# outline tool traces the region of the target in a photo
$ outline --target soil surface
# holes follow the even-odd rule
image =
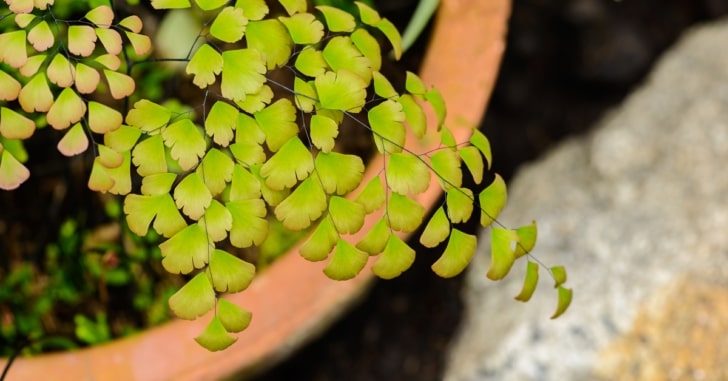
[[[482,127],[490,138],[495,158],[494,169],[508,180],[523,162],[535,159],[563,138],[587,131],[604,112],[617,105],[626,94],[643,79],[657,57],[676,40],[684,29],[695,23],[728,14],[727,0],[559,0],[515,0],[507,49],[498,83]],[[366,298],[323,336],[302,349],[287,361],[259,377],[257,381],[296,380],[340,380],[363,381],[414,380],[420,381],[440,380],[444,369],[448,345],[457,328],[463,307],[460,293],[463,283],[463,276],[447,280],[440,279],[428,268],[437,258],[421,248],[415,265],[398,279],[378,282]]]

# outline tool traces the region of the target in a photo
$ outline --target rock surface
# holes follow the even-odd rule
[[[485,278],[489,259],[486,243],[470,268],[467,281],[466,302],[468,307],[459,338],[452,349],[445,381],[528,380],[728,380],[728,280],[728,128],[728,26],[726,22],[693,28],[657,65],[647,81],[616,110],[605,118],[592,135],[566,142],[541,161],[522,170],[510,185],[509,205],[500,219],[511,227],[538,220],[539,240],[534,255],[548,265],[564,264],[569,272],[567,286],[575,289],[571,309],[558,320],[548,320],[557,303],[552,281],[542,270],[539,288],[530,303],[522,304],[511,299],[520,291],[526,261],[518,261],[506,281],[494,283]]]

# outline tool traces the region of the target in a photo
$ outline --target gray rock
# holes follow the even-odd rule
[[[647,81],[616,110],[606,117],[590,136],[566,142],[541,161],[523,169],[510,185],[509,204],[500,219],[509,226],[525,225],[535,218],[539,227],[539,240],[533,255],[548,265],[564,264],[569,272],[567,286],[575,289],[571,309],[557,320],[549,320],[557,304],[552,281],[542,269],[540,287],[529,303],[523,304],[512,299],[520,290],[526,261],[517,261],[511,273],[504,282],[490,282],[485,276],[489,262],[487,237],[469,270],[466,295],[467,311],[459,338],[452,349],[445,381],[504,380],[728,380],[728,302],[728,97],[728,22],[695,27],[658,63]]]

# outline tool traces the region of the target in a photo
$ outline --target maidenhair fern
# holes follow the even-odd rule
[[[63,20],[56,16],[53,1],[5,0],[7,7],[0,7],[6,27],[0,37],[0,189],[15,189],[29,177],[22,141],[46,124],[65,133],[57,147],[65,156],[77,155],[92,145],[96,153],[88,186],[97,191],[125,195],[124,210],[130,230],[143,237],[151,228],[166,239],[160,246],[163,267],[171,273],[190,274],[190,280],[168,301],[174,313],[182,319],[194,319],[214,310],[209,326],[195,340],[210,350],[222,350],[236,340],[230,334],[247,328],[252,314],[222,298],[224,294],[243,291],[255,277],[255,266],[222,249],[225,241],[240,249],[264,244],[274,217],[288,230],[311,230],[299,253],[311,261],[330,260],[323,271],[334,280],[354,278],[374,255],[373,272],[383,278],[395,278],[412,265],[416,253],[397,233],[424,229],[418,240],[426,247],[446,246],[432,268],[441,277],[453,277],[465,269],[476,249],[476,237],[457,228],[478,212],[482,226],[492,226],[490,279],[503,279],[517,258],[529,254],[536,240],[536,224],[509,230],[496,221],[506,201],[506,187],[499,175],[480,193],[463,185],[463,170],[467,170],[476,184],[481,184],[492,160],[488,139],[475,129],[468,145],[456,141],[445,123],[446,109],[442,96],[413,73],[407,72],[404,92],[399,92],[381,72],[382,49],[376,36],[383,36],[400,57],[400,37],[395,27],[370,7],[358,1],[356,15],[326,5],[309,9],[305,0],[278,0],[286,14],[273,16],[263,0],[151,0],[154,9],[185,9],[203,18],[195,47],[187,57],[170,57],[185,62],[188,79],[201,90],[204,100],[186,112],[146,99],[136,99],[126,108],[135,91],[134,66],[148,59],[152,41],[142,33],[142,19],[135,15],[120,17],[111,4],[93,7],[79,20]],[[361,157],[336,149],[341,123],[347,119],[371,132],[372,141],[385,163],[379,175],[362,184],[365,165]],[[413,197],[435,184],[445,192],[444,202],[427,221],[425,208]],[[564,312],[572,293],[562,285],[567,276],[561,267],[550,268],[558,289],[559,307],[554,317]],[[433,152],[414,152],[406,147],[408,130],[418,139],[440,139],[441,148]],[[517,300],[528,301],[538,280],[538,262],[529,259],[524,287]],[[346,237],[361,230],[367,214],[382,212],[382,219],[357,242],[349,242]],[[424,106],[431,108],[437,120],[428,127]],[[138,190],[132,184],[132,167],[141,179]],[[282,82],[276,71],[292,74],[290,83]]]

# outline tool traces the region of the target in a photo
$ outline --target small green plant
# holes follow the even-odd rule
[[[159,245],[162,266],[171,273],[188,275],[190,280],[169,298],[169,306],[180,319],[195,319],[213,310],[209,325],[195,340],[209,350],[222,350],[237,340],[231,334],[248,328],[252,314],[223,298],[226,293],[243,292],[253,279],[257,267],[223,248],[230,246],[241,248],[263,245],[271,230],[271,217],[290,231],[311,231],[299,253],[310,261],[329,261],[323,272],[335,281],[356,277],[372,255],[377,257],[371,270],[382,279],[395,278],[412,265],[416,252],[398,235],[424,228],[418,240],[426,247],[445,247],[432,269],[441,277],[453,277],[465,269],[476,249],[477,238],[458,227],[475,215],[483,226],[491,226],[491,280],[503,279],[518,257],[528,256],[528,272],[518,300],[528,301],[537,283],[539,263],[529,255],[536,241],[536,223],[515,229],[506,228],[496,220],[506,201],[506,185],[499,175],[479,193],[463,185],[464,173],[481,185],[492,160],[488,139],[475,129],[469,142],[457,142],[445,124],[446,108],[440,92],[409,71],[401,90],[381,73],[383,39],[399,58],[401,38],[395,26],[367,4],[357,2],[353,13],[322,4],[310,10],[305,0],[278,0],[279,13],[263,0],[151,0],[153,9],[183,9],[200,19],[198,36],[184,57],[149,57],[154,42],[144,34],[140,16],[105,1],[90,1],[81,18],[61,18],[62,6],[50,0],[4,0],[8,7],[0,7],[3,31],[0,44],[0,189],[17,189],[30,175],[22,142],[46,126],[64,133],[56,148],[69,157],[93,148],[95,156],[87,185],[93,190],[125,196],[123,209],[130,230],[143,237],[152,230],[164,239]],[[200,90],[199,102],[184,109],[146,98],[137,88],[146,67],[165,61],[183,62],[187,79]],[[363,158],[337,149],[341,125],[345,120],[369,131],[377,154],[386,158],[378,175],[365,179]],[[434,186],[443,188],[445,200],[428,221],[426,210],[413,196]],[[78,318],[79,336],[89,342],[105,339],[102,314],[93,319]],[[564,312],[571,299],[563,267],[552,267],[559,300],[555,317]],[[407,143],[411,140],[439,140],[439,150],[415,153]],[[358,242],[349,242],[346,236],[359,232],[370,213],[380,221]],[[430,108],[437,119],[428,125],[425,108]]]

